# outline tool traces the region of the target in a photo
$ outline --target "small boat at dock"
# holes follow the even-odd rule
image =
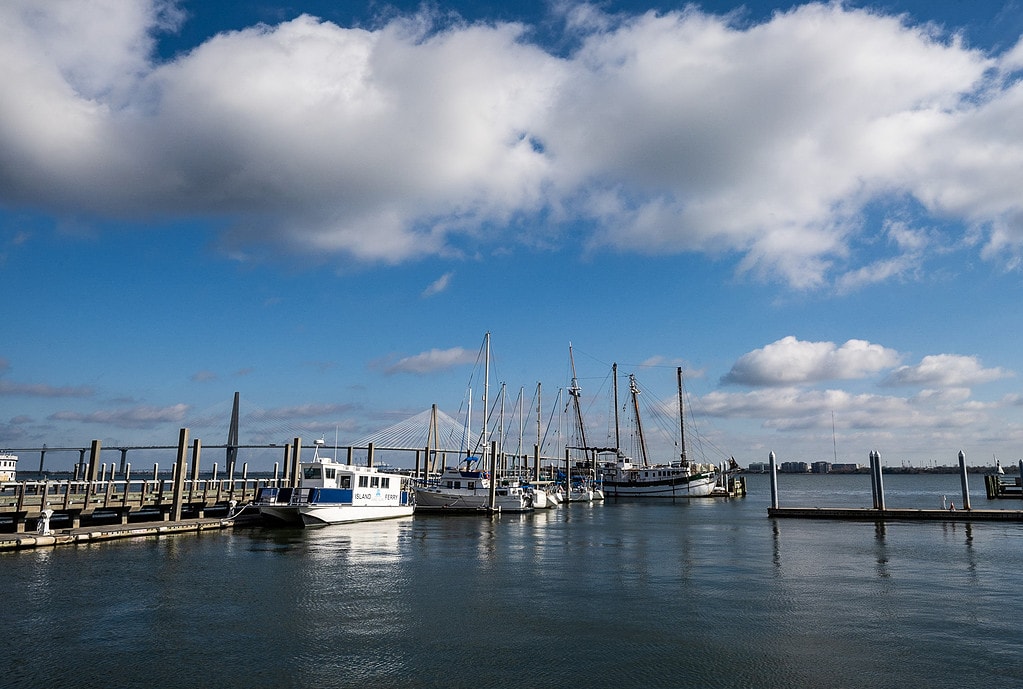
[[[324,445],[322,438],[316,442],[313,461],[300,463],[300,485],[296,487],[261,487],[254,503],[265,522],[299,526],[347,523],[388,519],[412,515],[414,510],[413,495],[405,476],[381,471],[375,467],[339,463],[328,457],[322,457],[319,452]]]
[[[414,489],[417,512],[434,511],[465,512],[484,511],[507,512],[526,512],[534,509],[530,494],[518,480],[501,479],[493,486],[494,502],[490,503],[491,479],[489,472],[478,469],[479,458],[468,457],[457,467],[446,467],[440,476]]]

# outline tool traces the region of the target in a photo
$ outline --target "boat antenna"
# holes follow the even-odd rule
[[[834,461],[837,465],[837,437],[835,427],[835,415],[833,409],[831,413],[832,419],[833,440],[834,454]]]

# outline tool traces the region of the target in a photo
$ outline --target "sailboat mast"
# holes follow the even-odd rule
[[[682,465],[687,464],[687,458],[685,438],[684,406],[683,397],[683,379],[682,368],[678,366],[677,370],[678,392],[679,413],[680,427],[680,456]]]
[[[485,358],[484,387],[482,400],[483,406],[483,430],[482,434],[483,454],[484,459],[486,459],[489,446],[489,408],[488,403],[489,381],[489,357],[490,355],[489,342],[490,335],[488,331],[485,335]]]
[[[573,398],[577,426],[579,430],[581,446],[584,452],[587,452],[588,444],[586,440],[584,428],[581,413],[580,403],[581,389],[578,385],[575,368],[573,351],[571,343],[569,345],[572,376],[572,385],[568,392]]]
[[[490,333],[487,332],[485,338],[485,365],[484,388],[484,432],[483,436],[484,444],[484,458],[490,449],[489,447],[489,425],[487,416],[489,412],[488,403],[489,377],[490,343]],[[489,486],[489,494],[488,505],[491,512],[495,511],[496,495],[497,471],[497,463],[496,452],[490,452],[489,471],[490,471]]]
[[[615,361],[612,366],[613,382],[613,397],[614,409],[615,431],[615,447],[616,451],[620,451],[621,446],[620,435],[619,410],[619,405],[617,377],[617,364]]]
[[[467,416],[465,436],[466,457],[473,455],[473,449],[472,445],[474,436],[471,431],[472,405],[472,389],[470,385],[468,392]]]
[[[632,398],[635,420],[638,435],[643,467],[648,465],[647,456],[638,403],[638,396],[640,392],[635,382],[634,374],[630,374],[630,390]]]

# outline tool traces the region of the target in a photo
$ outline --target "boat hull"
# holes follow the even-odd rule
[[[315,505],[260,505],[260,514],[269,521],[286,525],[303,526],[349,523],[384,520],[409,516],[413,514],[415,508],[411,505],[369,505],[357,506],[342,504],[319,504]]]
[[[416,512],[441,511],[460,512],[469,512],[489,510],[489,492],[483,491],[474,492],[431,488],[416,488]],[[497,494],[495,498],[495,511],[506,512],[525,512],[532,510],[532,505],[520,494],[505,495]]]
[[[716,484],[716,479],[714,475],[700,475],[691,477],[673,477],[662,480],[615,481],[605,477],[603,484],[605,495],[612,497],[687,498],[696,497],[706,497],[712,495]]]

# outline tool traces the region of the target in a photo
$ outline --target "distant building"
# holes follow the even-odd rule
[[[768,473],[770,470],[770,466],[768,463],[758,462],[754,462],[749,464],[746,471],[750,473]]]
[[[836,463],[831,465],[831,473],[857,473],[859,470],[859,465],[855,463]]]
[[[830,473],[832,464],[829,462],[823,461],[814,462],[811,466],[811,472],[817,474],[825,474]]]
[[[805,462],[782,462],[778,470],[782,473],[807,473],[811,470],[809,464]]]

